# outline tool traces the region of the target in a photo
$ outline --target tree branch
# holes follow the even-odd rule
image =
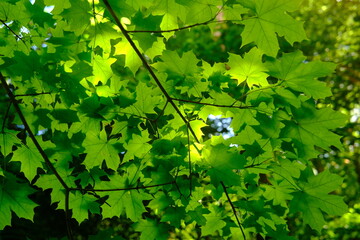
[[[142,54],[131,38],[127,31],[123,26],[108,1],[109,0],[103,0],[103,2],[115,21],[116,24],[120,29],[122,33],[125,37],[142,62],[144,66],[148,71],[158,86],[165,96],[167,100],[173,107],[177,113],[187,126],[188,122],[181,112],[165,89],[156,75],[148,63],[146,59]],[[197,142],[200,142],[192,128],[189,128],[190,131]]]
[[[5,78],[4,77],[0,71],[0,80],[2,85],[6,91],[13,105],[23,124],[25,129],[28,133],[30,138],[33,142],[42,157],[47,165],[51,169],[58,180],[65,189],[69,189],[69,188],[57,171],[44,151],[35,137],[35,136],[25,118],[16,100],[14,95],[6,82]]]
[[[182,99],[172,98],[172,100],[182,102],[192,103],[194,104],[205,105],[217,107],[230,108],[246,109],[251,108],[255,108],[252,106],[241,106],[225,105],[215,104],[200,102],[189,100]]]
[[[175,180],[170,182],[165,183],[152,185],[144,186],[140,186],[125,188],[106,189],[91,189],[73,188],[69,188],[69,191],[75,191],[92,192],[108,192],[119,191],[136,190],[151,188],[167,185],[174,184],[177,182]]]
[[[232,202],[227,191],[226,187],[223,182],[222,180],[221,182],[220,182],[223,188],[225,194],[231,207],[236,219],[243,236],[244,240],[246,240],[246,236],[243,229],[239,219],[237,215],[237,213],[235,207]]]
[[[24,94],[14,95],[14,97],[21,97],[32,96],[36,96],[48,94],[53,94],[50,92],[40,92],[42,93],[38,93]]]
[[[23,37],[21,37],[10,28],[6,23],[6,22],[0,19],[0,21],[10,32],[14,34],[16,38],[20,40],[27,46],[26,42],[21,38]]]

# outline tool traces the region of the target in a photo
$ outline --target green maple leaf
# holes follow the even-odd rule
[[[121,146],[116,139],[112,139],[108,140],[105,130],[102,130],[99,135],[98,133],[93,131],[89,131],[86,135],[86,137],[83,143],[83,147],[84,147],[87,154],[84,163],[88,170],[96,166],[101,166],[104,159],[109,168],[116,170],[120,163],[120,159],[119,154]]]
[[[255,16],[251,18],[244,20],[245,28],[242,34],[243,40],[243,45],[251,42],[255,42],[259,48],[266,54],[272,56],[276,56],[279,48],[276,32],[280,36],[285,36],[285,39],[289,41],[292,45],[296,41],[300,42],[306,39],[306,35],[302,25],[304,23],[294,20],[293,18],[286,14],[286,11],[290,12],[298,9],[301,0],[253,0],[246,3],[252,3],[247,5],[244,7],[250,8],[253,12]]]
[[[205,214],[202,216],[204,216],[206,220],[206,224],[205,225],[201,227],[201,230],[202,236],[211,235],[215,233],[217,231],[221,231],[224,226],[225,228],[226,222],[222,219],[224,219],[224,216],[222,216],[222,210],[218,207],[214,205],[211,205],[210,209],[209,207],[210,212],[209,214]]]
[[[93,73],[94,77],[92,77],[91,82],[92,84],[96,85],[100,82],[102,82],[103,84],[107,84],[106,83],[111,76],[113,75],[113,72],[111,68],[111,64],[112,64],[117,60],[114,58],[105,58],[98,55],[94,55],[92,59],[93,69]]]
[[[34,23],[39,25],[40,27],[44,27],[45,24],[49,25],[53,25],[55,21],[52,17],[52,14],[45,12],[44,9],[45,5],[43,1],[41,1],[43,0],[32,3],[30,2],[24,3],[24,4],[29,15],[30,14],[31,19]]]
[[[324,82],[321,82],[315,79],[315,78],[327,76],[333,72],[336,66],[334,63],[317,61],[311,62],[305,62],[306,58],[300,51],[296,51],[296,52],[284,54],[282,58],[278,60],[267,63],[269,70],[269,74],[284,81],[284,84],[289,87],[295,91],[305,92],[304,93],[315,98],[322,98],[326,97],[331,96],[331,92]]]
[[[114,55],[125,55],[125,67],[128,67],[133,73],[135,75],[137,71],[143,63],[131,45],[126,39],[122,39],[122,41],[121,41],[115,45],[115,51]],[[142,51],[137,41],[133,39],[134,44],[138,47],[140,51]]]
[[[154,109],[157,106],[162,103],[162,99],[163,99],[158,90],[159,89],[154,89],[150,86],[147,86],[147,84],[142,82],[139,82],[138,86],[137,84],[135,95],[136,93],[136,99],[135,97],[136,102],[130,106],[130,107],[123,110],[124,112],[128,112],[137,115],[142,116],[146,113],[156,113]]]
[[[273,173],[274,171],[274,178],[277,179],[285,180],[289,183],[294,187],[298,187],[297,180],[300,176],[301,171],[305,169],[305,165],[299,163],[299,162],[295,161],[291,162],[290,160],[286,159],[278,159],[280,160],[276,163],[278,164],[272,164],[267,168],[270,169]],[[282,183],[283,187],[287,187],[283,185],[286,183]]]
[[[92,17],[91,13],[90,15],[91,9],[90,5],[88,1],[81,0],[79,1],[71,1],[71,7],[66,9],[62,11],[62,15],[66,21],[68,25],[68,27],[64,30],[68,30],[73,32],[77,35],[81,35],[90,24],[90,18]]]
[[[249,52],[242,58],[238,55],[230,53],[228,64],[230,68],[227,72],[232,78],[237,80],[239,84],[245,81],[250,88],[254,85],[261,86],[263,87],[268,85],[267,78],[268,74],[264,72],[267,70],[264,66],[262,62],[262,52],[256,48],[254,48]]]
[[[154,16],[151,14],[148,16],[143,13],[139,10],[132,19],[132,24],[135,25],[135,31],[139,31],[144,30],[146,31],[151,30],[160,30],[159,26],[161,21],[161,17],[159,16]],[[138,32],[133,34],[133,39],[138,41],[140,46],[145,52],[150,49],[157,40],[163,41],[163,38],[162,38],[151,34]]]
[[[34,215],[34,209],[37,205],[27,197],[31,194],[36,192],[26,184],[22,183],[18,183],[16,178],[14,176],[6,174],[5,178],[0,176],[2,183],[0,186],[0,229],[4,229],[4,227],[11,224],[11,212],[15,212],[18,217],[24,218],[32,220]]]
[[[145,206],[142,201],[152,199],[151,195],[144,192],[139,192],[136,190],[130,190],[128,191],[120,191],[114,192],[110,195],[108,200],[106,201],[107,203],[102,206],[102,214],[104,218],[116,216],[120,216],[125,209],[126,216],[130,219],[135,222],[142,218],[142,213],[146,212]]]
[[[149,135],[143,131],[142,133],[141,131],[141,135],[133,134],[132,137],[127,144],[125,144],[124,148],[125,148],[127,152],[126,153],[123,160],[127,161],[134,158],[135,156],[141,158],[146,154],[148,153],[152,146],[148,143],[151,139],[147,136]]]
[[[170,224],[171,225],[177,228],[179,228],[181,224],[181,220],[185,218],[186,214],[185,209],[184,207],[170,207],[165,210],[164,214],[161,219],[161,222],[169,222]]]
[[[178,4],[176,0],[157,0],[149,10],[153,15],[160,15],[162,16],[162,20],[160,26],[161,30],[165,31],[168,30],[176,29],[179,27],[178,22],[178,18],[184,21],[185,21],[186,16],[186,12],[187,12],[185,7],[179,4]],[[174,35],[176,33],[174,32],[166,32],[161,34],[167,39]]]
[[[208,173],[210,175],[212,183],[215,185],[219,185],[220,181],[222,181],[227,185],[240,185],[240,175],[235,174],[233,170],[238,169],[242,169],[246,162],[244,158],[239,154],[237,150],[233,149],[228,149],[230,148],[223,144],[212,146],[211,150],[204,149],[203,156],[209,163],[211,167]]]
[[[24,22],[28,20],[26,17],[26,15],[28,15],[26,11],[25,4],[28,2],[24,1],[20,1],[15,4],[12,4],[8,1],[1,1],[0,4],[0,19],[5,20],[13,20],[18,18],[19,14],[20,14],[25,18],[21,20],[25,21]]]
[[[57,14],[55,15],[62,13],[64,9],[67,9],[71,7],[71,5],[70,0],[56,1],[58,0],[44,0],[44,2],[46,6],[50,6],[53,5],[54,7],[55,8],[51,11],[52,13],[53,14]]]
[[[13,131],[8,130],[1,133],[0,134],[0,150],[3,155],[6,156],[12,152],[13,152],[12,149],[14,145],[20,145],[21,143],[17,137],[16,138],[16,134],[19,132]]]
[[[324,171],[318,175],[309,177],[306,182],[302,182],[302,187],[303,191],[299,192],[293,193],[293,198],[290,203],[290,209],[293,213],[299,211],[303,213],[304,222],[314,229],[320,232],[322,228],[325,223],[323,216],[323,212],[332,215],[339,215],[343,214],[347,211],[347,207],[340,196],[330,195],[328,193],[335,190],[342,182],[342,178],[334,174],[329,173],[328,171]]]
[[[48,189],[52,189],[51,196],[51,203],[58,203],[58,209],[65,209],[65,190],[63,186],[59,181],[57,177],[53,174],[43,174],[36,180],[35,185],[43,189],[44,190]],[[72,176],[72,170],[69,165],[72,160],[71,154],[62,152],[58,152],[52,156],[57,160],[53,164],[59,175],[69,187],[76,187],[75,182],[76,178]]]
[[[294,118],[297,123],[291,122],[286,123],[282,133],[283,137],[288,137],[292,139],[295,147],[297,150],[297,154],[299,158],[305,160],[316,157],[318,153],[315,151],[314,146],[320,147],[326,150],[330,150],[330,146],[334,146],[341,150],[343,147],[340,141],[341,137],[337,135],[329,130],[343,125],[348,118],[344,115],[327,108],[316,110],[310,103],[303,103],[303,107],[300,109],[294,109]]]
[[[110,54],[111,50],[111,45],[110,40],[119,38],[121,36],[120,33],[115,30],[109,22],[105,22],[107,23],[99,23],[95,24],[94,29],[93,37],[90,39],[92,39],[89,43],[89,47],[91,47],[95,49],[98,45],[99,46],[103,49],[103,53],[107,55],[107,56]]]
[[[201,0],[197,1],[179,0],[174,0],[177,2],[187,7],[186,16],[186,24],[194,24],[208,21],[213,18],[215,17],[219,10],[218,7],[219,6],[223,4],[221,1],[217,0]]]
[[[162,62],[158,62],[153,64],[153,67],[157,69],[160,72],[166,72],[184,77],[193,75],[199,72],[200,68],[196,66],[199,61],[200,60],[196,58],[195,54],[191,51],[183,53],[184,54],[180,57],[175,51],[164,50],[162,56],[161,55]]]
[[[264,197],[269,200],[272,200],[274,205],[280,205],[284,207],[287,207],[287,201],[292,199],[294,197],[290,194],[294,191],[292,184],[291,186],[286,180],[284,180],[279,183],[275,181],[273,181],[271,186],[269,185],[264,185],[265,188]]]
[[[143,200],[147,200],[152,199],[151,195],[141,191],[141,192],[134,190],[130,191],[129,191],[124,194],[123,199],[126,215],[129,218],[134,222],[135,222],[139,221],[142,217],[142,213],[146,212],[145,205],[144,207]]]
[[[167,240],[169,235],[168,233],[169,229],[168,225],[164,224],[165,223],[160,223],[155,220],[147,218],[146,219],[142,219],[138,222],[134,224],[134,227],[136,231],[141,232],[140,239],[141,240]]]
[[[49,174],[45,174],[47,175],[40,175],[40,178],[37,180],[35,185],[43,189],[44,190],[48,189],[52,189],[51,196],[51,202],[54,203],[59,203],[58,208],[60,208],[60,209],[65,207],[65,201],[64,203],[65,195],[65,190],[55,175]]]
[[[38,167],[39,168],[43,168],[43,159],[37,148],[31,140],[29,138],[29,140],[26,146],[24,145],[16,150],[11,160],[13,161],[17,161],[21,162],[21,170],[24,174],[30,181],[36,176]],[[40,138],[37,138],[43,148],[51,148],[55,146],[50,142],[48,141],[46,142],[40,141]]]
[[[230,6],[225,5],[222,11],[223,15],[224,13],[224,18],[228,20],[242,20],[241,14],[247,13],[247,9],[242,6],[239,4],[232,4],[234,5]]]
[[[78,192],[74,192],[76,193],[70,193],[69,199],[70,205],[70,209],[72,209],[72,218],[76,219],[79,223],[83,222],[86,219],[88,219],[89,212],[93,213],[97,213],[100,214],[100,212],[99,203],[96,202],[97,198],[91,195],[87,194],[82,194]]]

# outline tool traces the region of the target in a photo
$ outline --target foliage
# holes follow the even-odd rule
[[[341,177],[326,171],[314,175],[311,162],[323,151],[342,147],[340,137],[332,131],[346,122],[346,116],[329,108],[317,109],[317,102],[332,95],[330,89],[318,79],[334,72],[335,63],[308,60],[300,50],[284,51],[281,43],[292,45],[307,38],[301,24],[288,14],[298,9],[300,0],[266,0],[232,1],[210,0],[189,1],[183,0],[129,1],[71,1],[37,0],[31,3],[27,0],[9,0],[0,2],[1,38],[0,80],[6,97],[2,99],[1,163],[0,174],[0,229],[24,219],[35,220],[45,206],[64,213],[61,219],[70,239],[79,234],[82,225],[118,217],[130,230],[124,238],[135,237],[142,239],[167,239],[192,226],[195,230],[193,238],[218,237],[222,239],[244,239],[256,236],[291,239],[286,219],[290,214],[301,213],[303,221],[319,233],[324,225],[324,214],[341,215],[348,210],[341,197],[331,194],[342,182]],[[214,33],[226,21],[236,25],[239,42],[228,42],[219,57],[203,56],[184,47],[176,48],[176,38],[184,32],[193,31],[201,26]],[[203,132],[209,114],[232,118],[233,137],[226,139],[220,136],[205,139]],[[115,234],[111,231],[101,231],[94,239]],[[54,6],[51,12],[43,10],[45,6]]]
[[[360,19],[359,14],[360,1],[356,0],[352,1],[342,0],[344,1],[326,0],[316,1],[308,0],[303,2],[302,6],[298,14],[299,18],[308,20],[305,22],[307,34],[310,40],[301,46],[302,51],[313,60],[331,60],[337,63],[336,73],[329,75],[325,80],[332,89],[334,95],[329,98],[318,102],[318,107],[328,106],[331,105],[336,110],[348,115],[349,122],[343,127],[337,130],[337,133],[344,136],[342,140],[344,147],[344,151],[340,151],[333,149],[329,152],[324,152],[319,158],[314,161],[314,167],[319,171],[323,171],[327,169],[344,177],[344,182],[341,187],[337,192],[345,196],[344,200],[350,206],[356,209],[359,202],[360,174],[360,164],[359,160],[360,149],[359,132],[360,128],[359,107],[360,92],[359,51],[360,47],[359,34]],[[328,218],[327,223],[324,229],[322,239],[350,239],[360,234],[359,230],[355,227],[351,227],[356,223],[356,211],[351,211],[342,216]],[[298,239],[309,239],[317,235],[302,224],[300,220],[295,217],[291,221],[292,228],[296,229]],[[336,234],[332,233],[336,224]],[[342,230],[340,226],[345,226]]]

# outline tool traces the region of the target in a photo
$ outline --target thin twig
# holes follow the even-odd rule
[[[192,103],[194,104],[205,105],[217,107],[230,108],[246,109],[251,108],[255,108],[252,106],[240,106],[226,105],[216,104],[200,102],[189,100],[174,98],[172,98],[172,100],[182,102]]]
[[[237,215],[237,212],[235,206],[234,207],[233,203],[230,198],[225,185],[224,185],[223,181],[220,181],[221,184],[223,188],[225,194],[231,207],[236,219],[243,236],[244,240],[246,240],[246,236],[243,229],[239,219]]]
[[[0,22],[10,31],[15,35],[15,37],[22,41],[26,46],[27,46],[26,42],[21,38],[23,37],[21,37],[10,28],[6,23],[6,22],[0,19]]]
[[[237,20],[215,20],[222,10],[224,6],[223,4],[222,6],[216,14],[210,19],[206,21],[199,23],[197,23],[190,25],[178,28],[165,30],[138,30],[126,31],[129,33],[166,33],[179,31],[203,25],[207,25],[211,23],[227,22],[232,21],[239,21]]]
[[[13,96],[15,97],[23,97],[32,96],[36,96],[48,94],[53,94],[50,92],[41,92],[43,93],[38,93],[24,94],[17,94]]]
[[[3,121],[2,128],[1,132],[4,133],[6,121],[7,118],[10,110],[10,108],[12,104],[11,102],[10,102],[5,113]]]
[[[156,75],[148,63],[146,59],[142,54],[139,49],[131,38],[129,34],[125,28],[124,28],[116,14],[109,3],[108,0],[103,0],[103,2],[108,10],[112,16],[116,24],[120,29],[122,33],[125,37],[142,62],[144,66],[148,71],[158,86],[165,96],[167,100],[173,107],[177,113],[181,118],[187,126],[187,121],[168,93],[165,89]],[[192,128],[190,128],[190,131],[198,143],[199,142],[200,142]]]
[[[175,184],[176,182],[174,181],[169,182],[160,184],[159,184],[144,186],[140,186],[124,188],[105,189],[91,189],[73,188],[69,188],[69,191],[76,191],[93,192],[105,192],[122,191],[135,190],[151,188],[167,185]]]
[[[190,187],[189,195],[188,197],[192,196],[192,165],[190,153],[190,139],[189,132],[189,128],[187,125],[187,133],[188,149],[188,153],[189,169],[189,189]],[[187,124],[190,125],[190,123]]]

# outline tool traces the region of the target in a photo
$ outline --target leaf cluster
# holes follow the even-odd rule
[[[0,2],[1,39],[0,80],[5,94],[2,127],[0,135],[0,230],[11,224],[11,211],[21,218],[33,220],[37,204],[29,196],[35,192],[51,190],[51,203],[64,212],[69,240],[74,238],[74,219],[79,224],[94,216],[104,219],[118,217],[127,218],[140,239],[166,239],[189,226],[196,228],[196,237],[218,236],[224,239],[247,239],[256,234],[277,239],[291,239],[286,220],[289,214],[301,212],[304,220],[310,227],[320,232],[324,223],[323,214],[340,215],[348,209],[340,197],[331,194],[341,183],[341,178],[326,171],[315,175],[311,168],[311,160],[318,157],[320,149],[342,148],[339,137],[332,130],[345,124],[346,116],[329,108],[317,109],[316,101],[332,95],[330,89],[318,79],[332,73],[335,67],[332,63],[317,61],[308,62],[300,51],[282,53],[278,40],[281,36],[291,45],[306,39],[302,24],[287,14],[298,9],[300,0],[262,0],[236,1],[206,0],[102,1],[8,0]],[[216,36],[216,28],[228,22],[242,26],[242,32],[237,32],[243,51],[230,53],[222,59],[210,62],[191,51],[172,48],[171,42],[179,33],[205,26]],[[218,135],[208,139],[202,136],[209,113],[230,118],[234,136],[226,139]],[[53,6],[51,11],[44,11],[45,6]]]

